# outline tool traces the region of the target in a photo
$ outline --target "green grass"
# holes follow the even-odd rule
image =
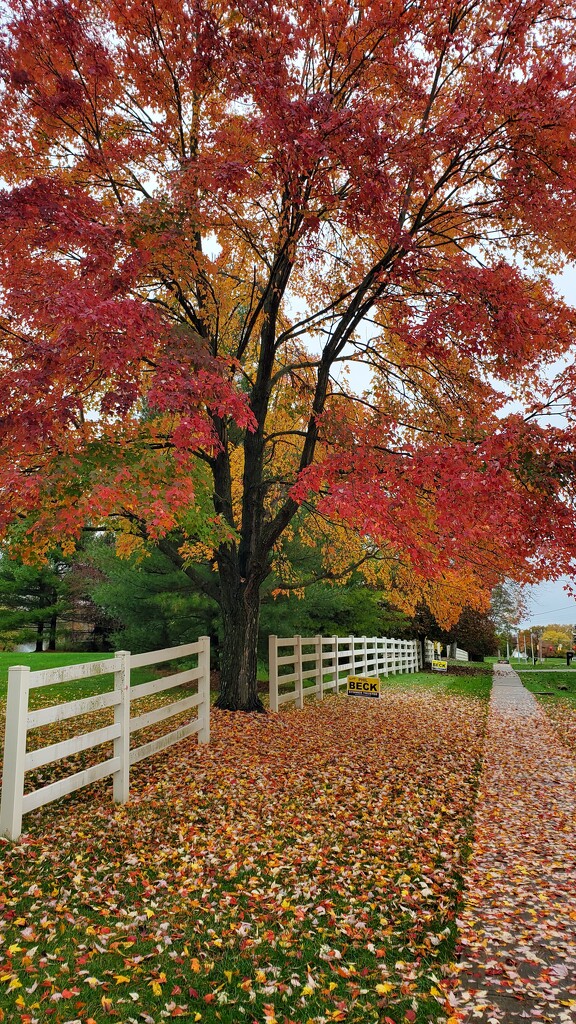
[[[529,691],[541,697],[546,701],[553,700],[557,698],[570,701],[576,704],[576,675],[572,670],[563,672],[554,673],[533,670],[519,672],[522,682]]]
[[[512,665],[516,671],[522,672],[527,671],[538,671],[555,670],[571,672],[576,672],[576,657],[573,661],[570,667],[566,666],[566,657],[560,657],[556,658],[547,658],[542,662],[538,662],[534,666],[531,661],[518,663],[514,662]]]
[[[111,658],[112,654],[68,652],[44,652],[40,653],[0,652],[0,699],[7,697],[8,669],[14,665],[24,665],[35,671],[72,665]],[[113,684],[112,673],[100,677],[77,680],[72,683],[43,688],[31,694],[31,706],[35,706],[37,696],[43,694],[43,703],[55,703],[81,697],[88,697],[109,689]],[[134,682],[145,681],[136,678]]]
[[[473,664],[477,671],[472,675],[463,675],[451,673],[440,673],[428,671],[391,675],[387,677],[380,677],[383,691],[387,688],[416,689],[430,689],[435,690],[439,693],[488,698],[491,690],[492,672],[492,666],[481,663]],[[305,696],[308,689],[313,690],[316,681],[309,680],[304,682],[304,692]],[[280,679],[280,693],[287,689],[293,690],[295,684],[291,683],[283,687]],[[343,686],[340,692],[344,693]],[[484,670],[479,673],[478,669]]]
[[[490,693],[492,676],[491,668],[485,666],[481,666],[487,670],[482,674],[468,675],[456,675],[449,672],[445,673],[422,672],[400,676],[391,676],[385,681],[387,686],[399,686],[403,688],[421,688],[434,689],[440,693],[482,697],[487,699]]]
[[[32,671],[100,660],[113,657],[113,654],[103,653],[69,652],[32,652],[28,653],[18,652],[0,652],[0,687],[6,688],[9,668],[14,665],[23,665],[29,667]]]
[[[52,652],[32,653],[10,652],[0,652],[0,700],[5,699],[7,694],[8,669],[14,665],[25,665],[35,671],[110,659],[114,655],[106,653]],[[31,707],[93,696],[111,689],[113,685],[113,673],[107,673],[101,676],[75,680],[69,683],[54,685],[31,691],[30,700]],[[169,672],[170,662],[132,670],[131,675],[131,686],[152,680],[161,674]],[[181,659],[172,670],[181,671],[186,667],[185,660]]]

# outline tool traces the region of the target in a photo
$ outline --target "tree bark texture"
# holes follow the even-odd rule
[[[257,653],[260,607],[259,582],[241,580],[238,574],[228,571],[221,574],[220,580],[223,639],[220,652],[221,679],[220,692],[216,705],[219,709],[250,712],[263,712],[265,708],[257,693]]]

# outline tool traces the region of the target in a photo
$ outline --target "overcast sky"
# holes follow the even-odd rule
[[[537,584],[526,588],[525,595],[527,599],[528,611],[526,616],[521,623],[521,627],[536,626],[544,626],[550,624],[576,624],[576,601],[563,588],[569,580],[565,578],[554,582]]]
[[[527,615],[521,624],[524,628],[531,625],[545,625],[550,623],[565,624],[576,624],[576,602],[563,588],[570,580],[563,578],[558,581],[539,584],[526,588],[525,595],[527,599],[528,609]],[[556,279],[557,286],[571,306],[576,306],[576,267],[572,266]]]

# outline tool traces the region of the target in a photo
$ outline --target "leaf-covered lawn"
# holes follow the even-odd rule
[[[109,781],[26,817],[27,832],[18,845],[3,844],[0,874],[0,1001],[6,1021],[102,1022],[111,1021],[155,1022],[181,1016],[196,1022],[326,1024],[331,1021],[444,1021],[450,1016],[451,953],[486,718],[485,698],[450,691],[449,680],[421,689],[403,689],[395,680],[382,702],[371,702],[339,697],[276,715],[250,716],[213,712],[213,743],[203,749],[192,739],[141,764],[132,772],[133,798],[124,808],[111,805]]]
[[[558,699],[553,701],[551,700],[542,701],[540,705],[543,709],[559,735],[565,747],[572,756],[576,758],[576,701],[565,699]]]

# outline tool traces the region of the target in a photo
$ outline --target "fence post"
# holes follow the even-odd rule
[[[317,656],[318,675],[316,682],[317,691],[319,699],[323,700],[323,653],[322,642],[323,638],[320,634],[315,637],[315,641]]]
[[[0,834],[14,841],[20,837],[22,826],[22,805],[24,785],[28,706],[30,682],[30,669],[26,666],[14,666],[9,669],[6,713],[3,773],[0,813]]]
[[[296,706],[300,709],[304,709],[303,676],[302,651],[302,639],[300,634],[295,637],[295,665],[297,677],[296,682]]]
[[[274,712],[278,712],[279,706],[278,695],[278,665],[277,660],[278,658],[277,635],[269,635],[269,696],[270,710]]]
[[[382,674],[387,678],[389,674],[388,666],[387,647],[387,640],[381,640],[382,662]]]
[[[198,714],[202,722],[198,732],[198,743],[202,744],[206,744],[210,742],[210,712],[211,708],[210,697],[210,638],[207,636],[201,636],[198,642],[202,645],[198,655],[198,667],[201,669],[198,681],[198,692],[201,697],[201,701],[198,707]]]
[[[332,638],[333,650],[334,679],[335,684],[334,691],[337,696],[340,692],[340,687],[338,653],[338,638],[335,634]]]
[[[129,800],[130,741],[130,651],[119,651],[115,653],[115,658],[121,661],[120,668],[114,672],[114,690],[120,694],[120,702],[114,706],[114,723],[120,726],[120,735],[114,739],[114,757],[120,758],[120,766],[113,776],[113,801],[122,804]]]

